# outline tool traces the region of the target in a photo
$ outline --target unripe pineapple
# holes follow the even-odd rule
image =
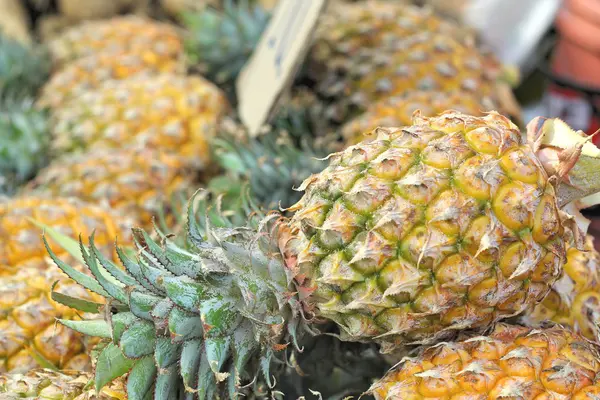
[[[531,308],[545,296],[560,275],[566,258],[564,230],[578,229],[562,206],[599,190],[597,176],[600,153],[582,132],[573,131],[560,121],[536,119],[529,125],[527,138],[506,118],[494,113],[481,118],[449,111],[433,118],[416,118],[412,126],[382,129],[378,139],[360,143],[330,157],[330,166],[307,180],[302,187],[306,192],[289,220],[276,213],[269,215],[257,226],[200,229],[194,218],[188,219],[188,247],[178,248],[176,239],[164,237],[158,242],[136,229],[137,259],[121,255],[127,274],[112,262],[87,261],[114,308],[103,325],[95,321],[60,321],[73,329],[111,340],[102,354],[119,356],[96,368],[99,377],[130,370],[128,395],[135,400],[154,390],[167,398],[185,387],[197,398],[234,397],[246,382],[273,384],[270,367],[275,357],[301,348],[304,332],[318,332],[323,320],[335,323],[342,340],[381,343],[384,353],[403,348],[406,343],[433,342],[466,329],[481,331],[499,321]],[[52,252],[53,259],[69,273]],[[98,255],[91,243],[89,253]],[[91,283],[78,279],[85,288]]]
[[[104,149],[63,157],[45,169],[21,192],[25,195],[32,194],[53,198],[58,197],[76,197],[88,202],[109,207],[123,215],[128,215],[147,228],[151,228],[152,219],[167,205],[172,197],[179,192],[183,192],[194,187],[196,173],[176,154],[151,149],[126,147],[122,149]]]
[[[554,285],[551,291],[542,302],[523,318],[528,324],[536,324],[548,320],[569,326],[591,340],[597,339],[598,330],[597,326],[600,321],[600,255],[594,248],[593,237],[588,235],[586,239],[585,247],[583,251],[573,247],[567,249],[567,262],[564,267],[563,275]]]
[[[199,166],[206,166],[210,157],[208,145],[209,139],[215,135],[219,121],[228,108],[226,98],[216,86],[199,76],[179,76],[168,74],[154,76],[150,81],[140,77],[108,82],[99,89],[87,92],[69,102],[54,112],[50,121],[55,137],[53,144],[54,151],[59,154],[90,149],[108,148],[113,149],[131,145],[140,145],[168,152],[174,151],[193,164]]]
[[[110,386],[106,387],[98,394],[91,383],[92,376],[79,370],[55,371],[48,369],[38,369],[29,371],[25,374],[6,374],[0,375],[0,397],[5,400],[28,399],[53,400],[127,400],[125,385],[123,381],[115,381]]]
[[[378,400],[398,399],[407,400],[436,399],[440,400],[477,399],[513,399],[534,400],[551,399],[582,400],[597,399],[600,395],[600,355],[598,347],[575,333],[560,327],[538,329],[500,324],[487,336],[475,336],[459,342],[441,343],[425,350],[416,357],[407,357],[383,378],[372,386],[370,393]]]
[[[88,235],[95,231],[95,241],[109,253],[117,235],[123,243],[128,243],[128,235],[125,228],[130,226],[126,219],[99,207],[92,206],[75,199],[61,199],[43,200],[38,197],[16,198],[0,202],[0,300],[0,371],[27,370],[37,365],[39,360],[53,364],[58,368],[69,367],[78,369],[89,368],[89,359],[87,355],[89,339],[56,324],[56,318],[78,318],[79,313],[52,300],[51,295],[51,285],[57,281],[56,291],[65,294],[79,296],[87,300],[99,301],[100,297],[87,292],[70,280],[49,260],[41,238],[42,229],[31,222],[30,218],[70,237],[84,231]]]
[[[471,115],[480,115],[486,111],[498,109],[491,98],[482,97],[465,91],[458,91],[451,93],[428,91],[407,92],[403,95],[390,97],[372,104],[364,113],[342,126],[342,134],[348,144],[355,144],[365,140],[364,133],[369,131],[378,126],[403,126],[410,125],[413,115],[417,111],[426,116],[434,116],[446,110],[454,110]]]

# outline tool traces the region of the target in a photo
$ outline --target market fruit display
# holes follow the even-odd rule
[[[584,136],[557,120],[536,119],[529,125],[528,141],[508,119],[493,112],[481,118],[448,111],[434,118],[416,118],[411,126],[383,129],[379,138],[352,146],[330,158],[330,165],[304,182],[305,195],[292,209],[292,218],[270,215],[258,228],[216,228],[201,236],[192,219],[188,227],[191,246],[184,249],[174,245],[162,246],[143,231],[135,230],[138,258],[120,257],[128,273],[106,259],[101,266],[117,280],[106,280],[95,262],[92,272],[112,301],[124,307],[101,326],[95,321],[63,321],[67,327],[113,341],[105,351],[121,350],[121,366],[130,365],[128,393],[134,400],[152,392],[174,397],[181,387],[191,388],[199,398],[212,398],[219,393],[233,398],[241,382],[272,382],[269,368],[277,351],[298,345],[306,329],[318,332],[319,321],[328,320],[337,324],[341,340],[379,343],[385,353],[418,343],[434,343],[466,329],[483,330],[498,321],[518,314],[542,300],[560,276],[566,258],[563,231],[578,229],[561,205],[598,189],[580,185],[586,167],[577,162],[585,159],[588,169],[600,151],[588,145]],[[72,269],[51,253],[58,266],[69,275]],[[117,366],[103,365],[95,370],[103,375]],[[568,183],[557,186],[557,170]],[[87,254],[98,254],[91,243]]]
[[[460,342],[444,343],[426,349],[418,356],[405,359],[382,379],[372,386],[371,390],[376,400],[399,399],[413,400],[429,398],[444,399],[498,399],[507,398],[530,399],[562,398],[575,400],[592,399],[600,394],[600,383],[597,378],[600,366],[600,355],[597,345],[590,343],[580,336],[560,327],[538,329],[500,324],[489,335],[473,337]]]
[[[590,400],[600,397],[598,261],[585,208],[600,203],[600,151],[585,134],[556,119],[538,117],[526,122],[513,94],[515,66],[504,66],[473,29],[421,1],[331,0],[325,7],[299,60],[258,133],[247,129],[239,112],[237,79],[264,36],[277,2],[261,0],[162,1],[124,0],[110,2],[28,0],[23,2],[33,34],[29,45],[0,36],[0,254],[0,397],[62,400],[347,399],[449,399]],[[62,32],[48,39],[53,27]]]
[[[80,318],[81,313],[57,303],[51,297],[53,283],[58,282],[54,290],[72,295],[78,293],[83,299],[99,301],[99,297],[84,290],[66,277],[48,257],[41,238],[42,229],[34,223],[42,224],[70,237],[81,233],[87,235],[95,234],[95,242],[110,256],[114,240],[118,237],[120,242],[127,245],[129,236],[126,227],[131,226],[130,220],[100,207],[90,205],[76,199],[53,198],[49,199],[30,197],[1,200],[0,207],[0,257],[0,371],[26,370],[39,364],[41,359],[56,367],[87,368],[91,366],[86,344],[91,341],[74,332],[56,324],[56,318]]]

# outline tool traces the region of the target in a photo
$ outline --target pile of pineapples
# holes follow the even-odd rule
[[[505,399],[600,399],[600,259],[580,210],[600,191],[600,149],[558,120],[538,118],[524,125],[510,87],[514,80],[471,30],[428,7],[393,0],[329,1],[302,69],[274,117],[258,136],[248,135],[236,114],[235,79],[258,41],[271,13],[259,1],[225,1],[210,8],[190,10],[171,20],[128,15],[85,21],[42,43],[23,43],[0,35],[0,261],[0,399],[218,399],[248,398]]]

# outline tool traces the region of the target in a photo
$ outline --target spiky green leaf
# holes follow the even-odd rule
[[[152,391],[157,375],[157,370],[152,357],[148,356],[136,361],[127,380],[127,392],[129,400],[145,400],[152,396]]]
[[[107,384],[130,371],[133,366],[135,361],[126,357],[118,347],[112,343],[108,343],[104,348],[98,357],[95,372],[95,387],[98,392]]]
[[[119,344],[119,346],[126,356],[132,358],[139,358],[153,353],[156,345],[156,335],[153,324],[142,320],[138,320],[126,328],[121,337]]]
[[[110,325],[106,321],[102,320],[82,320],[80,321],[59,319],[59,322],[69,328],[81,333],[90,336],[111,339],[111,332]]]

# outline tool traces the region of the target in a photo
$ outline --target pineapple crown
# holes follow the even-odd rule
[[[44,47],[38,46],[27,46],[9,37],[4,34],[0,33],[0,95],[4,98],[22,99],[36,96],[40,88],[46,81],[50,75],[51,63],[49,53]]]
[[[283,264],[277,248],[271,239],[278,226],[276,218],[272,214],[261,221],[259,228],[206,228],[205,236],[193,217],[188,224],[189,249],[179,248],[158,230],[159,242],[140,229],[133,229],[137,252],[135,257],[120,248],[116,250],[124,269],[120,268],[97,250],[92,234],[87,248],[79,241],[80,258],[90,270],[93,277],[80,272],[60,260],[52,251],[44,238],[50,256],[66,274],[89,290],[104,296],[108,300],[105,306],[53,292],[53,298],[57,301],[85,312],[104,312],[105,319],[78,321],[60,320],[64,325],[82,333],[106,339],[96,364],[95,384],[98,390],[114,379],[128,372],[128,395],[130,399],[145,399],[150,392],[159,398],[176,398],[184,393],[192,398],[205,399],[221,394],[235,398],[242,389],[242,383],[251,381],[255,393],[274,388],[271,368],[278,355],[287,353],[290,343],[299,351],[298,338],[307,328],[303,314],[302,305],[295,292],[293,275]]]
[[[279,205],[287,207],[297,202],[302,194],[295,190],[310,175],[321,171],[324,167],[323,158],[327,156],[325,149],[317,149],[305,142],[297,146],[293,142],[291,137],[280,130],[275,129],[262,136],[255,138],[230,134],[223,134],[213,140],[214,157],[220,165],[230,175],[216,178],[208,186],[218,192],[228,187],[232,188],[231,181],[238,182],[237,193],[246,181],[251,194],[257,203],[268,209],[276,209]],[[220,185],[222,180],[226,180],[225,185]]]
[[[0,100],[0,194],[13,194],[20,185],[32,177],[41,168],[47,164],[48,160],[47,156],[49,143],[49,137],[47,129],[48,114],[46,110],[36,109],[32,98],[20,98],[6,97]]]
[[[182,19],[189,32],[185,42],[186,52],[191,62],[200,73],[222,86],[228,87],[233,91],[233,83],[257,44],[270,18],[270,14],[258,4],[252,4],[247,0],[243,0],[236,4],[231,0],[224,0],[223,11],[208,7],[201,11],[183,13]]]

